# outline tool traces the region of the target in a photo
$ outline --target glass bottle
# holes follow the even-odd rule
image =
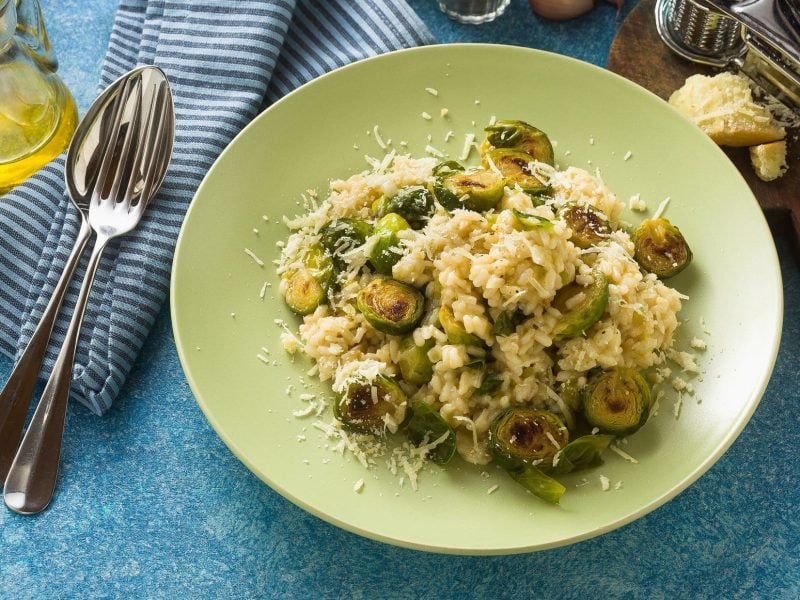
[[[49,44],[38,0],[0,0],[0,195],[21,182],[58,155],[68,146],[77,122],[77,113],[73,98],[61,80],[56,74],[57,62]]]

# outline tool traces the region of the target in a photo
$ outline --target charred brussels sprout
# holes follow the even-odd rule
[[[442,206],[449,210],[463,208],[479,212],[489,210],[495,207],[502,197],[504,189],[504,178],[492,171],[484,169],[475,169],[468,171],[451,171],[440,176],[433,188],[437,199]]]
[[[578,204],[569,204],[560,211],[560,215],[572,231],[571,241],[577,246],[584,249],[601,242],[609,236],[612,231],[607,219],[592,207]]]
[[[554,458],[568,442],[569,436],[568,431],[559,417],[550,412],[525,408],[512,408],[498,415],[489,427],[489,450],[495,460],[514,480],[539,497],[551,503],[557,503],[566,489],[561,483],[545,474],[544,470],[551,470]]]
[[[677,274],[687,266],[692,260],[692,252],[685,239],[678,228],[671,224],[667,219],[663,218],[645,220],[635,230],[632,237],[635,247],[635,259],[642,268],[662,278],[667,278]]]
[[[395,196],[382,199],[376,203],[375,210],[379,219],[391,213],[395,213],[404,218],[413,229],[421,229],[427,220],[434,212],[434,200],[432,194],[427,188],[420,186],[403,187]]]
[[[456,437],[454,431],[435,409],[423,401],[418,399],[413,402],[412,409],[412,415],[406,427],[406,433],[410,441],[416,446],[437,441],[444,437],[430,452],[429,456],[432,461],[441,465],[447,464],[455,454],[456,448]]]
[[[341,263],[343,254],[359,246],[363,245],[372,232],[372,227],[366,222],[359,219],[344,218],[331,221],[320,230],[320,240],[322,245],[330,254],[336,263]]]
[[[465,171],[464,167],[456,161],[448,160],[450,161],[445,161],[438,164],[433,168],[432,173],[434,177],[437,177],[445,175],[455,171]]]
[[[306,315],[311,313],[325,300],[325,289],[315,277],[311,269],[305,268],[289,270],[283,274],[284,284],[282,288],[285,301],[291,310],[299,315]]]
[[[302,258],[303,267],[289,270],[282,275],[283,282],[281,288],[285,301],[291,310],[297,314],[302,315],[310,314],[323,302],[333,277],[333,264],[331,258],[320,245],[314,244],[305,253]]]
[[[553,300],[553,304],[562,314],[553,331],[553,340],[559,342],[576,337],[582,334],[599,320],[607,307],[609,294],[607,277],[599,271],[592,271],[593,281],[589,286],[585,287],[572,283],[560,289]],[[580,293],[584,297],[574,300]]]
[[[588,382],[583,391],[582,400],[583,413],[589,423],[606,433],[618,436],[624,436],[635,432],[645,423],[649,415],[651,400],[650,389],[646,381],[636,369],[622,367],[616,367],[595,374]]]
[[[400,346],[400,350],[397,362],[403,379],[407,382],[416,385],[423,385],[431,380],[433,373],[433,365],[428,356],[428,351],[433,347],[433,343],[430,339],[422,346],[417,346],[412,336],[408,336],[401,341]]]
[[[547,135],[540,130],[522,121],[516,120],[500,120],[485,129],[487,133],[485,144],[497,148],[509,148],[519,150],[530,155],[536,160],[554,166],[554,154],[552,145]]]
[[[463,324],[457,321],[452,310],[449,306],[441,306],[438,313],[439,322],[447,336],[450,344],[480,345],[482,341],[478,337],[467,332]]]
[[[379,278],[372,281],[360,291],[357,297],[357,307],[371,325],[379,331],[390,334],[403,334],[413,330],[422,318],[424,307],[424,297],[418,290],[404,283],[388,278]]]
[[[404,393],[397,383],[388,377],[380,375],[372,381],[354,381],[349,384],[344,394],[334,402],[333,408],[334,416],[347,427],[354,430],[380,433],[386,428],[393,432],[405,421],[408,407],[407,399]]]
[[[552,467],[553,457],[569,442],[569,433],[561,418],[551,412],[527,408],[512,408],[499,415],[492,423],[489,430],[489,445],[493,456],[501,466],[505,464],[521,462],[535,466],[540,465],[543,470]]]
[[[370,254],[370,262],[377,272],[384,275],[391,275],[394,264],[398,262],[402,255],[397,233],[402,230],[411,228],[409,224],[402,216],[395,213],[390,213],[379,219],[374,228],[374,235],[378,236]]]
[[[510,185],[518,185],[525,192],[529,194],[541,194],[547,192],[549,188],[532,173],[531,164],[534,160],[532,156],[524,152],[512,149],[501,148],[488,151],[484,157],[487,164],[491,161]]]

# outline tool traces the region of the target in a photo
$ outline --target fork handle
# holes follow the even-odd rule
[[[93,249],[66,336],[35,412],[7,475],[4,488],[4,501],[10,509],[21,514],[34,514],[42,511],[49,504],[54,492],[58,475],[60,455],[71,382],[73,361],[85,309],[99,261],[109,238],[99,234]]]
[[[0,394],[0,482],[5,479],[19,443],[31,398],[51,334],[53,325],[69,283],[74,273],[85,245],[91,234],[91,229],[86,219],[82,217],[80,227],[73,247],[49,301],[29,341],[15,365]]]

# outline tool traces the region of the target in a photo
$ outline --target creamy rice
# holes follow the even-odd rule
[[[682,296],[650,274],[644,275],[633,258],[633,243],[624,229],[617,229],[603,243],[582,251],[570,241],[572,232],[556,211],[567,202],[589,205],[601,212],[613,226],[618,226],[623,205],[601,179],[573,166],[561,172],[539,163],[540,176],[551,185],[553,199],[536,208],[530,197],[518,189],[507,188],[496,210],[488,215],[466,210],[437,211],[422,229],[401,232],[403,256],[393,267],[392,278],[415,286],[426,294],[425,315],[413,335],[416,345],[433,344],[427,355],[434,365],[431,382],[419,387],[400,380],[405,393],[433,405],[456,432],[458,452],[468,461],[481,464],[488,463],[487,430],[493,418],[509,406],[528,406],[553,411],[572,421],[570,410],[553,391],[558,382],[585,375],[590,368],[622,366],[644,369],[662,362],[666,350],[671,347]],[[376,331],[354,305],[358,291],[377,275],[364,268],[373,239],[347,257],[350,266],[341,276],[341,289],[326,303],[304,318],[298,329],[305,353],[314,360],[320,380],[334,382],[355,364],[376,365],[383,375],[399,376],[400,338]],[[330,195],[314,211],[288,222],[293,231],[284,249],[279,272],[285,272],[298,264],[302,248],[318,241],[318,231],[331,219],[350,217],[376,221],[370,207],[379,196],[393,194],[405,186],[430,183],[435,159],[398,156],[373,164],[373,170],[332,182]],[[551,304],[556,292],[571,281],[589,285],[592,270],[600,270],[609,281],[609,303],[603,318],[579,337],[553,346],[553,330],[562,314]],[[472,347],[448,342],[447,335],[436,325],[439,306],[449,306],[466,331],[485,342],[503,382],[492,395],[474,394],[483,379],[482,371],[464,366],[474,359]],[[518,310],[526,317],[511,335],[494,336],[491,326],[501,313]],[[520,231],[511,208],[551,220],[553,227]]]

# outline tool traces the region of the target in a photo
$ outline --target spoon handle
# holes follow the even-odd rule
[[[0,481],[5,479],[19,443],[31,398],[51,334],[53,325],[69,283],[74,273],[85,245],[91,234],[91,229],[86,219],[82,218],[75,243],[49,301],[29,341],[0,393]]]
[[[5,480],[4,497],[6,505],[12,510],[21,514],[35,514],[47,507],[53,495],[57,480],[65,419],[72,376],[73,361],[85,309],[99,261],[109,238],[99,235],[88,264],[86,273],[68,329],[51,374],[47,382],[28,429],[22,441]]]

